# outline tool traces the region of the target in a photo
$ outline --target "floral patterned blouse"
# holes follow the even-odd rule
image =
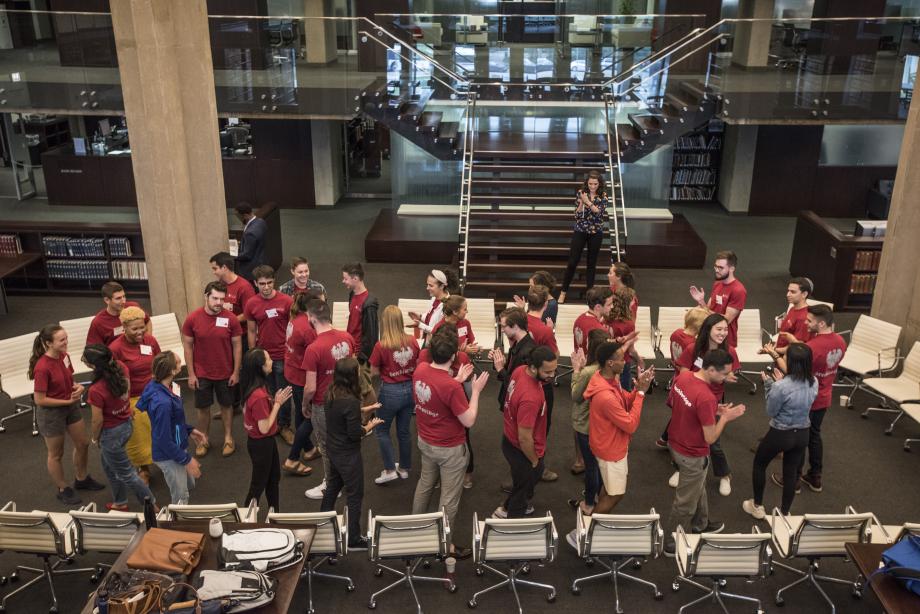
[[[608,205],[608,199],[606,193],[600,193],[595,196],[593,204],[600,209],[596,214],[588,207],[584,206],[581,211],[577,209],[582,191],[580,189],[577,194],[575,203],[576,207],[574,230],[590,234],[600,233],[604,231],[608,222],[606,210]]]

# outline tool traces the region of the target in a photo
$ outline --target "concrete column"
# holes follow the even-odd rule
[[[920,260],[920,209],[917,205],[916,196],[920,190],[920,105],[912,105],[909,112],[901,147],[879,272],[874,294],[871,315],[886,321],[903,326],[901,342],[903,350],[908,350],[914,342],[920,340],[920,269],[917,265]]]
[[[306,45],[306,62],[312,64],[323,64],[332,62],[336,60],[336,36],[335,21],[331,19],[317,19],[321,17],[330,17],[334,15],[333,0],[304,0],[304,14],[306,18],[303,23]]]
[[[736,24],[732,58],[732,62],[743,67],[763,67],[768,65],[768,57],[771,33],[771,26],[774,10],[774,0],[740,0],[738,7],[738,17],[742,19],[764,19],[767,21],[740,22]]]
[[[343,194],[344,181],[342,165],[343,147],[342,122],[335,120],[310,120],[314,179],[315,201],[317,207],[332,207]]]
[[[208,259],[215,252],[227,249],[228,231],[209,33],[205,0],[112,0],[111,9],[127,123],[129,127],[134,177],[153,309],[157,313],[175,312],[180,318],[201,305],[203,287],[211,278]]]
[[[749,208],[758,130],[757,126],[747,125],[727,125],[724,133],[718,194],[719,201],[729,213],[747,213]]]

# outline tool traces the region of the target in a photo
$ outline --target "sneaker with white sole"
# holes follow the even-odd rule
[[[668,481],[668,485],[672,488],[676,488],[679,483],[679,478],[680,476],[679,471],[675,471],[671,476]]]
[[[578,551],[577,534],[577,529],[574,529],[568,532],[566,536],[566,540],[571,547],[577,551]]]
[[[503,519],[507,519],[507,512],[503,506],[499,506],[493,511],[492,516],[494,518]]]
[[[391,471],[383,470],[380,475],[374,480],[376,484],[381,485],[393,481],[398,480],[400,477],[396,469]]]
[[[397,463],[396,466],[396,472],[400,479],[408,479],[409,477],[409,471],[407,470],[401,469]]]
[[[763,505],[756,505],[753,499],[749,499],[742,502],[742,509],[747,513],[756,519],[761,520],[765,519],[766,515],[765,509]]]
[[[320,500],[323,498],[326,486],[326,481],[324,480],[318,485],[310,489],[306,490],[304,494],[307,498],[316,500]]]
[[[720,479],[719,490],[720,495],[725,496],[729,496],[732,490],[731,487],[731,481],[730,476],[725,476]]]

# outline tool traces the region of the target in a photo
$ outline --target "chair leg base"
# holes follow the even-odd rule
[[[519,585],[543,589],[547,591],[546,600],[552,604],[556,598],[556,590],[552,585],[525,580],[518,577],[529,564],[525,562],[510,564],[508,574],[504,573],[484,563],[477,564],[477,575],[482,575],[482,570],[487,570],[503,578],[501,582],[475,593],[467,604],[471,608],[476,608],[479,598],[483,595],[508,585],[514,595],[519,614],[524,614],[517,589]]]
[[[14,590],[6,594],[0,602],[0,610],[6,611],[7,601],[13,596],[42,581],[47,580],[52,603],[49,612],[54,613],[58,612],[58,602],[55,591],[54,578],[57,575],[94,572],[96,568],[84,569],[74,569],[58,570],[58,567],[68,561],[68,559],[59,559],[52,563],[49,556],[43,556],[43,568],[37,568],[26,566],[17,566],[12,578],[18,577],[19,572],[28,572],[36,576]]]
[[[457,586],[451,578],[420,576],[415,574],[416,569],[422,561],[422,559],[408,560],[405,563],[405,571],[400,571],[391,567],[378,563],[374,575],[378,577],[382,576],[384,570],[400,576],[398,580],[371,595],[367,605],[369,609],[375,609],[377,598],[381,595],[404,583],[408,584],[414,598],[416,605],[418,614],[422,613],[421,605],[416,592],[414,584],[415,581],[423,581],[436,582],[445,585],[448,591],[453,593],[457,590]]]
[[[659,600],[664,596],[654,583],[628,574],[621,571],[626,566],[632,564],[640,567],[641,563],[634,557],[623,559],[610,559],[609,563],[598,557],[593,557],[592,560],[608,570],[604,572],[580,578],[573,581],[570,590],[574,595],[580,594],[581,590],[580,584],[599,579],[607,579],[613,582],[615,599],[614,604],[616,614],[623,614],[620,604],[619,583],[620,578],[644,585],[652,589],[654,599]]]
[[[32,421],[32,435],[37,436],[38,434],[36,413],[34,407],[30,405],[20,404],[14,404],[13,413],[0,419],[0,433],[6,432],[5,422],[25,416],[30,416]]]
[[[722,589],[725,583],[723,579],[714,578],[712,581],[712,587],[709,588],[689,578],[681,576],[677,576],[672,586],[673,591],[679,590],[681,583],[685,583],[705,591],[704,595],[680,607],[678,613],[682,614],[688,609],[709,600],[717,602],[725,613],[730,614],[722,598],[733,599],[756,604],[758,614],[762,614],[764,612],[762,604],[760,600],[749,596],[726,592]]]
[[[790,584],[783,587],[777,591],[775,598],[776,605],[780,606],[785,603],[783,593],[793,587],[803,583],[809,582],[815,587],[826,603],[830,606],[832,614],[836,611],[835,605],[820,584],[820,582],[827,582],[851,586],[854,597],[862,598],[862,583],[858,580],[854,581],[850,581],[818,574],[818,561],[811,561],[807,571],[803,571],[774,561],[774,564],[802,576]]]

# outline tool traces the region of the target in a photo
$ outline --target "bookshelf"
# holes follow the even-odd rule
[[[124,285],[129,295],[148,295],[147,273],[140,228],[139,224],[100,224],[33,222],[6,222],[0,229],[0,253],[33,253],[39,256],[34,262],[10,275],[4,281],[8,294],[45,294],[98,295],[101,284],[113,279]]]
[[[789,271],[794,276],[808,276],[815,284],[815,298],[835,303],[835,311],[869,312],[877,280],[883,242],[883,238],[863,237],[846,234],[831,226],[812,211],[802,211],[797,221]]]
[[[719,121],[711,121],[699,130],[681,136],[676,139],[673,150],[670,196],[671,202],[710,202],[714,200],[718,185],[718,179],[721,159],[723,124]]]

